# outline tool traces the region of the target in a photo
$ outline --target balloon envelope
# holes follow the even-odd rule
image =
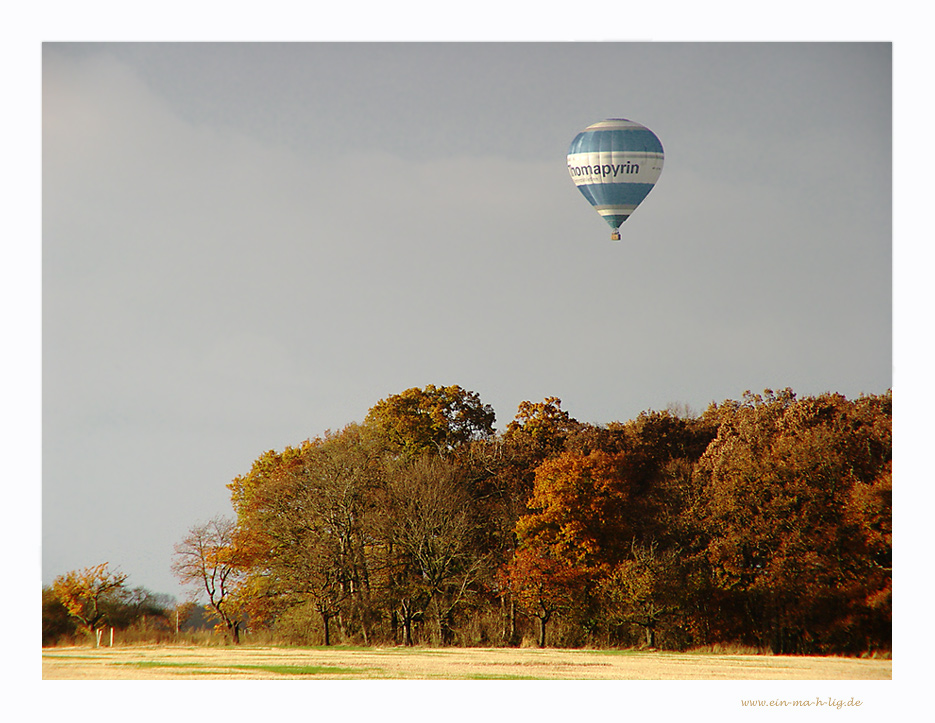
[[[609,119],[591,125],[576,136],[572,142],[567,155],[568,169],[572,179],[580,191],[615,232],[649,193],[661,174],[664,158],[663,147],[657,136],[643,125],[626,119]]]

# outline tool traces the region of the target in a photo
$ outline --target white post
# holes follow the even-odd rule
[[[111,649],[113,647],[114,639],[114,629],[112,626],[110,629],[110,645]]]
[[[95,630],[96,647],[100,647],[100,643],[102,634],[102,629],[99,628]]]

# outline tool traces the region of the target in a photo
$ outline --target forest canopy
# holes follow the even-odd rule
[[[849,400],[835,392],[799,398],[788,388],[710,405],[702,414],[647,410],[631,421],[596,425],[573,420],[556,397],[522,404],[503,432],[495,432],[493,411],[471,390],[430,385],[387,397],[373,406],[363,421],[258,457],[250,470],[229,483],[234,518],[212,524],[225,535],[189,535],[178,547],[176,571],[209,592],[210,604],[236,642],[241,628],[267,631],[285,641],[309,644],[487,645],[640,646],[671,649],[729,644],[782,653],[866,654],[891,648],[892,570],[892,392]],[[227,587],[215,585],[222,569]]]

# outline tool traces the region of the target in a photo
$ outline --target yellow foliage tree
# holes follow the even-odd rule
[[[53,583],[53,590],[68,612],[86,632],[93,634],[103,628],[107,616],[105,604],[109,599],[115,597],[122,591],[127,574],[107,571],[107,562],[78,571],[72,571],[57,577]]]

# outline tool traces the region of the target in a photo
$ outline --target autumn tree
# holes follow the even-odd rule
[[[57,577],[53,583],[54,593],[64,606],[70,616],[88,633],[95,635],[96,643],[100,643],[100,632],[107,621],[107,603],[118,596],[122,591],[127,575],[123,573],[108,571],[106,562],[78,571],[72,571]]]
[[[556,397],[548,397],[538,404],[527,401],[521,402],[514,418],[507,426],[499,441],[501,463],[498,467],[496,478],[499,485],[499,492],[505,503],[505,512],[511,528],[519,517],[526,512],[526,505],[532,492],[537,467],[545,461],[562,453],[569,434],[581,425],[561,408],[561,400]]]
[[[556,397],[547,397],[541,402],[521,401],[514,418],[508,425],[503,435],[503,445],[510,450],[512,456],[519,456],[527,464],[523,466],[534,468],[543,461],[560,453],[563,449],[566,438],[580,424],[561,408],[561,400]]]
[[[277,597],[281,604],[293,605],[311,602],[321,617],[326,645],[330,643],[330,620],[337,619],[345,635],[352,617],[366,645],[373,615],[370,590],[372,534],[368,531],[372,508],[376,502],[374,487],[380,478],[381,468],[357,425],[351,425],[338,433],[330,433],[302,445],[300,451],[290,453],[291,462],[281,467],[255,494],[252,509],[243,511],[243,538],[264,539],[265,548],[251,559],[251,574],[266,578],[265,597]]]
[[[665,620],[679,613],[684,589],[681,578],[678,549],[672,548],[660,552],[658,542],[639,543],[634,539],[631,543],[631,555],[616,565],[600,580],[599,587],[602,606],[610,620],[615,623],[636,625],[644,630],[646,647],[655,648],[657,631]]]
[[[263,591],[266,596],[275,595],[280,599],[280,609],[310,603],[321,618],[324,645],[331,645],[331,621],[341,615],[351,593],[350,582],[342,562],[339,538],[329,531],[319,516],[309,517],[303,509],[285,509],[269,533],[277,544],[267,566],[267,585]]]
[[[270,450],[260,455],[253,463],[248,473],[234,478],[227,486],[231,493],[231,502],[236,513],[239,528],[250,527],[250,518],[266,501],[264,495],[268,486],[277,484],[286,475],[302,466],[302,454],[312,443],[307,441],[296,447],[287,446],[283,452]],[[262,547],[262,541],[247,541],[240,539],[241,544],[256,544]],[[259,529],[253,530],[259,535]],[[243,553],[249,552],[244,548]]]
[[[459,607],[474,591],[473,586],[487,562],[487,556],[479,544],[482,532],[480,522],[461,470],[453,462],[433,456],[424,455],[397,468],[387,481],[385,517],[382,533],[387,555],[386,565],[390,596],[395,602],[403,624],[406,644],[412,644],[411,623],[419,616],[430,612],[436,635],[442,644],[451,644],[453,637],[454,615]]]
[[[625,455],[595,450],[586,454],[570,451],[546,461],[537,468],[533,493],[528,503],[529,512],[518,520],[516,530],[521,544],[534,540],[537,546],[549,548],[551,557],[583,570],[596,571],[621,559],[633,534],[634,526],[638,521],[632,513],[632,483],[628,461]]]
[[[231,493],[231,500],[236,516],[234,536],[238,551],[238,562],[244,577],[239,586],[239,597],[244,613],[249,616],[254,627],[270,626],[282,611],[292,603],[280,592],[276,576],[272,574],[269,567],[276,541],[270,534],[269,525],[272,507],[289,504],[295,483],[304,467],[303,454],[313,443],[307,440],[296,447],[288,446],[281,452],[269,450],[258,457],[246,474],[235,477],[227,486]]]
[[[250,474],[236,479],[230,486],[238,520],[238,542],[248,574],[244,587],[245,603],[255,619],[272,620],[289,607],[312,605],[320,616],[326,643],[331,639],[330,621],[336,620],[343,635],[361,634],[364,643],[369,642],[370,630],[376,615],[371,598],[371,571],[374,546],[371,530],[382,471],[380,444],[359,425],[352,424],[338,432],[326,432],[323,436],[286,449],[282,453],[268,452],[255,462]]]
[[[869,626],[881,634],[879,621],[889,615],[889,468],[891,453],[889,400],[885,397],[853,403],[839,395],[827,394],[798,400],[790,389],[775,393],[768,390],[762,395],[746,394],[743,402],[712,411],[721,418],[718,435],[696,467],[695,541],[701,544],[694,557],[710,569],[710,599],[719,609],[717,634],[772,648],[776,653],[849,651],[868,644]]]
[[[540,626],[540,640],[544,640],[545,626],[557,610],[568,614],[573,600],[581,612],[592,594],[596,583],[621,557],[622,541],[633,537],[633,520],[629,512],[631,490],[624,458],[619,454],[612,454],[596,449],[586,453],[570,450],[545,461],[536,469],[533,491],[528,501],[528,511],[516,523],[517,551],[506,567],[509,589],[523,610],[537,618]]]
[[[445,453],[471,441],[492,435],[495,415],[491,407],[482,403],[478,393],[465,390],[456,385],[441,387],[429,385],[423,389],[412,388],[381,400],[369,410],[363,425],[375,434],[394,452],[416,456],[425,452]]]
[[[174,573],[184,585],[192,586],[197,596],[202,592],[207,595],[209,608],[235,644],[239,644],[242,624],[242,609],[236,593],[238,584],[243,579],[243,567],[239,557],[239,551],[234,539],[235,523],[227,518],[215,517],[207,523],[194,525],[183,540],[175,546],[175,557],[172,567]]]
[[[501,570],[503,588],[510,591],[522,610],[538,621],[538,646],[543,649],[547,643],[547,626],[555,614],[566,614],[580,606],[587,582],[587,573],[580,568],[552,556],[550,550],[533,541],[518,550],[511,560]]]

